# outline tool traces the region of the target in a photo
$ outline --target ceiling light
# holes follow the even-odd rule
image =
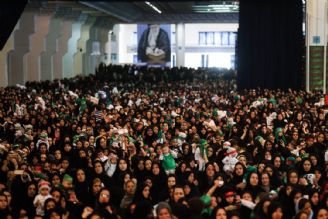
[[[154,10],[160,14],[162,13],[162,11],[158,9],[158,8],[148,1],[145,1],[146,4],[152,8],[154,9],[152,10]]]

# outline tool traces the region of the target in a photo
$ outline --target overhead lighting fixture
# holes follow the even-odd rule
[[[239,6],[237,2],[233,2],[230,4],[211,4],[207,5],[207,4],[198,5],[194,5],[192,6],[194,11],[197,13],[231,13],[238,12],[239,8]]]
[[[154,10],[160,14],[162,13],[162,11],[158,9],[158,8],[148,1],[146,1],[144,2]]]

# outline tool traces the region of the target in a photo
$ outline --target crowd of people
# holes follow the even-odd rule
[[[151,68],[135,66],[105,65],[101,64],[94,75],[59,80],[28,83],[0,89],[0,218],[74,218],[171,219],[250,219],[292,219],[328,219],[328,193],[328,151],[328,108],[321,92],[315,92],[256,89],[236,91],[235,72],[211,69],[167,68]]]

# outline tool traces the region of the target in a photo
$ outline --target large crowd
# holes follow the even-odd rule
[[[163,68],[151,68],[127,65],[123,66],[101,64],[94,75],[59,80],[28,83],[0,89],[0,218],[13,218],[26,219],[30,218],[147,219],[210,219],[270,219],[328,219],[328,151],[328,108],[322,92],[258,89],[236,91],[235,72],[217,69]]]

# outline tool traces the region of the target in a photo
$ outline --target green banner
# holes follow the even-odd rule
[[[324,46],[310,46],[309,57],[309,64],[310,84],[310,90],[322,90],[323,82],[324,61]]]

